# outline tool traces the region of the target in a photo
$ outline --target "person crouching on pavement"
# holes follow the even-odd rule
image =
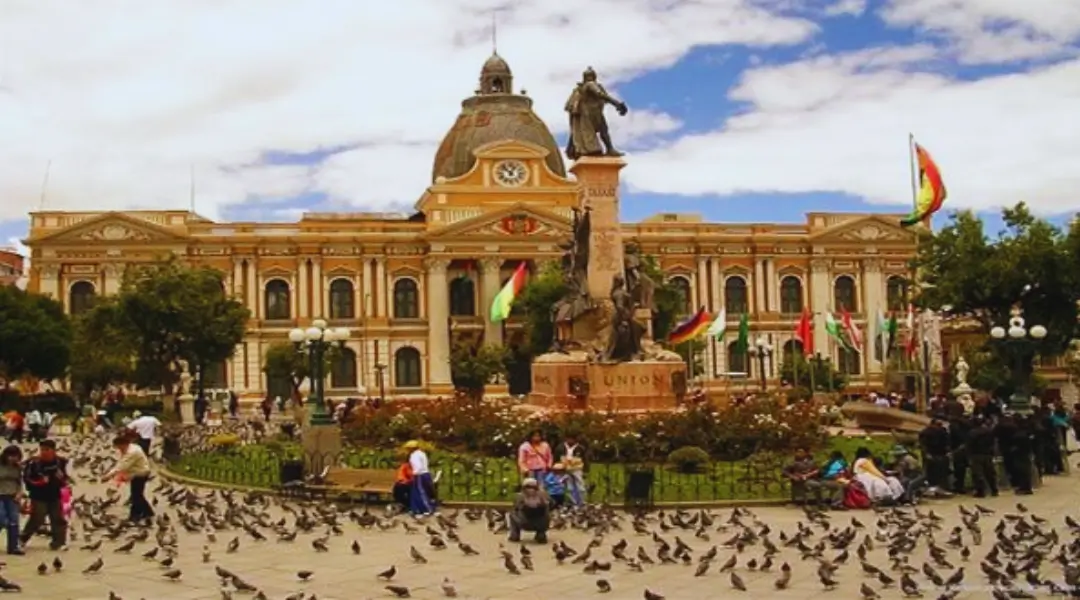
[[[507,515],[510,542],[520,542],[522,530],[535,532],[535,542],[542,544],[547,542],[546,534],[550,524],[551,510],[551,499],[534,478],[526,478],[523,482],[521,491],[517,494],[513,508]]]

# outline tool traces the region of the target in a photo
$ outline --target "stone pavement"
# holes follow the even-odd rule
[[[520,568],[521,547],[487,531],[485,519],[471,523],[461,510],[457,535],[480,553],[467,557],[452,540],[444,551],[431,548],[426,525],[407,517],[380,520],[381,527],[362,528],[342,513],[338,533],[324,523],[297,535],[293,541],[280,541],[272,526],[254,525],[268,540],[257,541],[234,523],[286,520],[282,531],[296,531],[293,511],[315,517],[317,509],[271,499],[265,509],[256,502],[236,511],[233,525],[225,521],[226,503],[220,494],[200,488],[190,502],[171,507],[162,488],[182,489],[157,479],[150,484],[159,514],[167,514],[178,539],[173,567],[183,571],[177,582],[163,576],[169,569],[140,556],[155,547],[154,534],[126,554],[115,552],[135,530],[125,531],[115,542],[104,538],[106,527],[91,532],[89,539],[103,542],[97,550],[80,549],[88,544],[88,518],[75,517],[73,529],[79,534],[65,553],[49,552],[46,538],[35,539],[24,557],[8,556],[0,576],[22,585],[24,596],[37,599],[106,599],[111,592],[124,599],[215,599],[225,597],[214,566],[228,569],[272,599],[313,597],[324,600],[395,597],[375,575],[393,565],[398,572],[390,583],[407,587],[412,598],[444,598],[440,583],[449,576],[462,599],[643,598],[646,588],[671,600],[729,596],[751,598],[830,598],[857,600],[863,582],[883,598],[903,598],[897,586],[886,587],[863,573],[855,550],[867,535],[878,538],[866,558],[899,581],[901,573],[890,570],[875,513],[868,511],[833,512],[828,515],[834,532],[852,526],[854,517],[867,528],[854,529],[847,562],[835,570],[836,589],[826,590],[816,574],[818,561],[801,558],[799,550],[782,544],[781,533],[788,539],[807,515],[795,508],[756,508],[740,519],[755,533],[769,527],[768,537],[780,549],[768,574],[747,567],[750,560],[764,561],[762,536],[751,536],[742,552],[722,545],[744,529],[728,522],[732,509],[708,511],[714,521],[700,533],[695,527],[662,529],[655,513],[646,526],[674,547],[677,537],[692,548],[690,564],[647,564],[637,573],[625,561],[613,559],[610,546],[625,538],[628,556],[637,555],[639,545],[656,562],[658,545],[651,534],[635,533],[631,518],[620,520],[621,531],[610,531],[592,552],[592,558],[611,565],[610,570],[587,574],[583,564],[557,564],[551,548],[526,540],[535,569],[509,574],[498,551],[503,544]],[[1004,513],[1017,513],[1017,499],[1031,509],[1024,522],[1037,515],[1067,543],[1075,534],[1064,523],[1065,515],[1077,516],[1075,475],[1049,478],[1035,496],[1018,497],[1008,493],[980,502],[997,513],[982,517],[983,544],[977,546],[966,531],[961,537],[973,556],[964,562],[959,549],[946,544],[952,527],[960,524],[959,505],[975,510],[972,498],[936,501],[920,506],[919,530],[931,510],[944,519],[933,540],[947,551],[947,561],[967,570],[957,598],[991,598],[990,587],[977,564],[995,542],[994,527]],[[97,460],[75,471],[80,480],[75,493],[92,500],[84,506],[93,507],[109,493],[106,485],[90,482],[89,469],[100,471],[108,466]],[[595,532],[569,528],[551,532],[550,539],[584,552]],[[928,600],[942,595],[921,571],[912,574]],[[910,556],[909,564],[919,570],[927,559],[927,542],[924,537]],[[731,574],[720,569],[733,555],[738,559],[734,571],[745,584],[746,592],[733,589]],[[778,592],[773,585],[784,561],[792,567],[789,588]],[[706,574],[695,576],[700,556],[714,546],[720,546]],[[1062,582],[1061,566],[1048,559],[1039,570],[1042,577]],[[103,446],[73,448],[69,441],[69,456],[108,455]],[[38,575],[37,567],[58,557],[65,563],[61,572]],[[200,532],[188,533],[180,524],[181,517],[203,522]],[[99,573],[84,575],[81,571],[99,557],[105,562]],[[805,539],[812,548],[823,538],[823,527],[813,524],[814,535]],[[216,541],[208,541],[210,514],[219,519]],[[830,543],[822,556],[833,561],[841,551]],[[409,556],[413,546],[429,561],[420,565]],[[611,584],[611,592],[601,595],[596,584],[602,578]],[[233,599],[258,598],[254,592],[230,592]],[[317,551],[312,542],[326,536],[326,551]],[[120,517],[125,509],[120,501],[108,513]],[[313,571],[309,581],[299,581],[297,571]],[[239,538],[239,550],[227,553],[228,543]],[[945,578],[954,572],[950,567],[936,567]],[[355,540],[361,547],[359,555],[349,548]],[[209,561],[203,562],[204,546],[210,550]],[[1043,589],[1031,597],[1050,597]]]

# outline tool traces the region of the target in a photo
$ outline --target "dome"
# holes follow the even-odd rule
[[[476,162],[475,149],[490,143],[507,140],[523,141],[545,148],[549,152],[545,160],[549,170],[565,178],[566,173],[560,149],[547,126],[532,110],[532,100],[526,96],[513,93],[513,77],[509,66],[502,57],[494,53],[481,68],[480,87],[475,95],[462,101],[462,110],[453,126],[443,139],[435,157],[432,175],[433,182],[442,177],[451,179],[462,176],[471,170]]]

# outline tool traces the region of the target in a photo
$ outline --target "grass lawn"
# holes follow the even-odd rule
[[[681,473],[666,467],[592,463],[586,473],[590,501],[622,502],[629,473],[643,468],[654,475],[653,493],[655,502],[687,502],[731,500],[785,499],[789,493],[780,476],[780,470],[788,460],[787,456],[763,455],[736,462],[715,461],[698,473]],[[169,467],[177,474],[218,483],[270,488],[280,483],[280,467],[283,461],[302,459],[299,444],[282,444],[245,446],[225,451],[188,454]],[[495,502],[512,500],[520,480],[515,461],[511,458],[474,457],[437,451],[430,454],[431,471],[442,472],[438,487],[440,498],[447,501]],[[889,435],[870,438],[832,437],[828,447],[818,452],[818,458],[823,460],[832,450],[841,450],[850,460],[858,446],[866,446],[877,455],[884,456],[895,442]],[[347,449],[343,462],[353,468],[395,469],[399,462],[392,450]]]

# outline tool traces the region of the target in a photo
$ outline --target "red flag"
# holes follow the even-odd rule
[[[861,352],[863,347],[863,341],[861,332],[854,323],[849,312],[844,307],[842,314],[842,318],[841,323],[847,335],[849,342],[854,350]]]
[[[913,305],[909,304],[905,321],[907,330],[907,338],[905,348],[906,355],[909,360],[913,358],[917,348],[916,322]]]
[[[812,356],[814,352],[812,315],[808,309],[804,308],[800,319],[797,323],[795,329],[794,337],[801,343],[804,356]]]

